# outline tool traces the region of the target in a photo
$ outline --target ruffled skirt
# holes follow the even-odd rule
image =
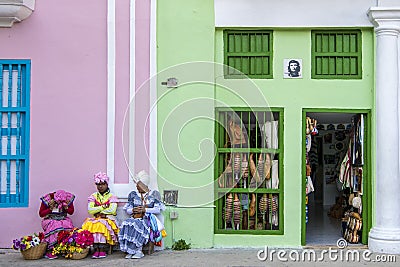
[[[113,220],[106,218],[108,219],[98,218],[87,218],[84,222],[82,226],[82,229],[87,230],[94,234],[102,234],[105,238],[107,244],[113,245],[118,241],[117,236],[119,230],[116,224]]]
[[[74,227],[72,221],[69,217],[65,217],[64,219],[59,220],[47,218],[43,219],[41,223],[45,235],[45,239],[44,239],[48,244],[48,248],[50,249],[54,247],[54,246],[57,242],[57,237],[59,232],[61,231],[68,230],[72,230]]]
[[[121,251],[126,252],[130,254],[135,254],[141,247],[147,243],[149,239],[150,229],[145,220],[141,219],[127,218],[122,224],[122,226],[118,236],[119,237],[120,249]]]

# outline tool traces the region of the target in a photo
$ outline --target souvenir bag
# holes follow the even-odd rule
[[[314,188],[311,177],[309,176],[307,176],[306,179],[306,194],[308,195],[309,193],[314,192]]]
[[[362,227],[362,221],[361,217],[358,213],[354,212],[351,212],[350,215],[347,220],[347,227],[344,234],[344,238],[350,243],[358,243],[360,235],[359,236],[359,231],[361,231]]]
[[[225,223],[227,223],[231,222],[233,209],[233,197],[231,193],[229,193],[226,198],[225,205]]]

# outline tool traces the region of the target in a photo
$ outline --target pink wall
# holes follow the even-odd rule
[[[99,171],[106,171],[107,111],[107,1],[89,0],[59,0],[55,1],[36,1],[35,11],[28,19],[9,28],[0,28],[0,59],[32,59],[31,84],[30,195],[28,208],[0,208],[0,215],[2,220],[0,248],[10,247],[14,238],[41,230],[40,220],[38,213],[41,195],[53,190],[64,189],[72,192],[76,195],[75,212],[71,217],[76,226],[80,226],[87,215],[86,201],[88,196],[96,190],[92,178],[93,174]],[[129,0],[117,1],[117,24],[116,71],[116,138],[121,137],[118,132],[129,96],[129,7]],[[127,169],[122,159],[120,141],[115,139],[115,177],[127,177]],[[137,79],[144,80],[148,73],[148,55],[143,55],[141,51],[139,61],[145,61],[143,65],[147,67],[136,71]],[[143,7],[144,11],[137,11],[144,23],[149,21],[148,1],[139,0],[136,9]],[[148,27],[138,27],[137,36],[148,36]],[[139,38],[137,46],[147,53],[145,38]]]

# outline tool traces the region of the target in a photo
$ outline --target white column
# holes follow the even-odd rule
[[[400,7],[395,8],[383,7],[371,7],[368,14],[375,27],[376,39],[376,125],[377,129],[376,136],[376,190],[375,213],[375,223],[369,234],[368,246],[370,250],[376,252],[396,254],[400,254],[400,185],[399,152],[399,58],[398,53],[400,26]]]

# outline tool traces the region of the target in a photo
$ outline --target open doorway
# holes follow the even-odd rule
[[[368,212],[366,208],[368,195],[366,189],[368,166],[366,141],[367,137],[367,113],[347,112],[311,112],[304,112],[305,134],[305,156],[304,167],[306,179],[305,188],[305,214],[304,245],[336,245],[339,239],[343,238],[350,244],[357,244],[366,243],[366,223],[363,227],[363,222],[367,221]]]

